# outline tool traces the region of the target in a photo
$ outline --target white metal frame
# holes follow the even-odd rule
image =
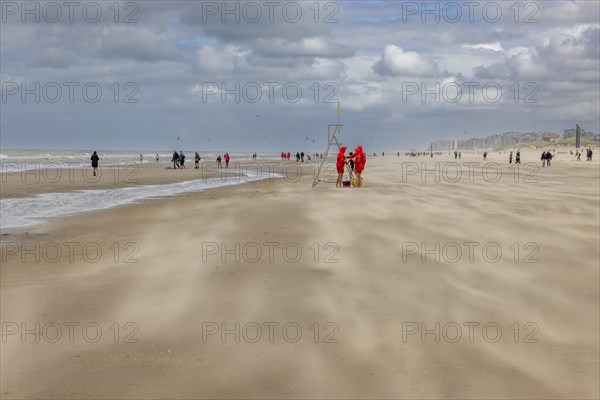
[[[341,147],[341,143],[337,140],[337,134],[340,132],[343,125],[338,123],[339,124],[334,124],[328,125],[328,144],[324,154],[324,156],[320,163],[315,176],[312,186],[315,187],[319,182],[323,182],[320,179],[320,174],[323,166],[327,159],[329,152],[330,148],[333,144],[337,145],[339,151]],[[348,164],[347,167],[350,177],[351,181],[353,176],[352,170]],[[331,127],[335,127],[333,133],[331,133]]]

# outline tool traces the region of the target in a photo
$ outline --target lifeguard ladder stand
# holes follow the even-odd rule
[[[341,144],[338,140],[336,135],[340,133],[342,125],[340,121],[341,114],[339,101],[338,103],[338,123],[328,125],[328,144],[324,154],[324,156],[320,163],[318,168],[313,182],[312,187],[315,187],[319,182],[323,182],[320,179],[320,174],[323,167],[327,159],[330,149],[333,144],[337,145],[339,151]],[[350,180],[352,180],[353,174],[352,170],[348,164],[346,167],[350,176]],[[332,133],[331,130],[332,126],[334,129]]]

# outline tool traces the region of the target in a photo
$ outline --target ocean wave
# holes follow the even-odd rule
[[[220,179],[202,179],[169,184],[137,186],[117,189],[95,190],[84,190],[69,192],[43,194],[32,197],[0,200],[0,229],[3,230],[33,226],[62,217],[78,214],[102,210],[152,199],[174,196],[182,193],[199,192],[220,187],[236,185],[267,179],[281,178],[280,174],[259,174],[253,171],[247,171],[243,177],[231,177],[224,181]]]

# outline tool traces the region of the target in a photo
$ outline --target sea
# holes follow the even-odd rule
[[[274,173],[259,173],[250,167],[239,172],[245,175],[244,179],[201,179],[167,184],[138,186],[110,189],[82,190],[58,193],[47,193],[22,198],[0,199],[0,232],[6,233],[16,229],[33,226],[49,222],[57,218],[107,209],[119,206],[157,198],[173,196],[184,193],[199,192],[216,188],[247,183],[265,179],[278,178],[282,176]],[[27,170],[45,168],[76,168],[90,165],[90,158],[93,152],[86,150],[44,150],[22,149],[1,149],[0,154],[0,173],[10,173]],[[142,163],[155,163],[157,154],[160,162],[169,162],[172,157],[172,152],[158,151],[145,151],[141,152],[112,150],[97,150],[101,165],[106,167],[139,163],[142,154]],[[253,152],[229,152],[231,159],[236,163],[252,160]],[[280,160],[280,153],[262,152],[257,154],[257,160]],[[214,160],[225,152],[201,152],[202,161]],[[186,155],[186,161],[193,162],[195,152],[182,150]]]

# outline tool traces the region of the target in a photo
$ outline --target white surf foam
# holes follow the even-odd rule
[[[33,197],[0,200],[0,230],[5,231],[11,229],[37,225],[61,217],[77,214],[102,210],[155,198],[174,196],[182,193],[199,192],[210,189],[259,181],[259,180],[280,178],[282,175],[271,173],[264,173],[260,174],[248,170],[243,177],[229,177],[225,180],[219,179],[203,179],[160,185],[151,185],[101,190],[85,190],[70,192],[41,194]]]

